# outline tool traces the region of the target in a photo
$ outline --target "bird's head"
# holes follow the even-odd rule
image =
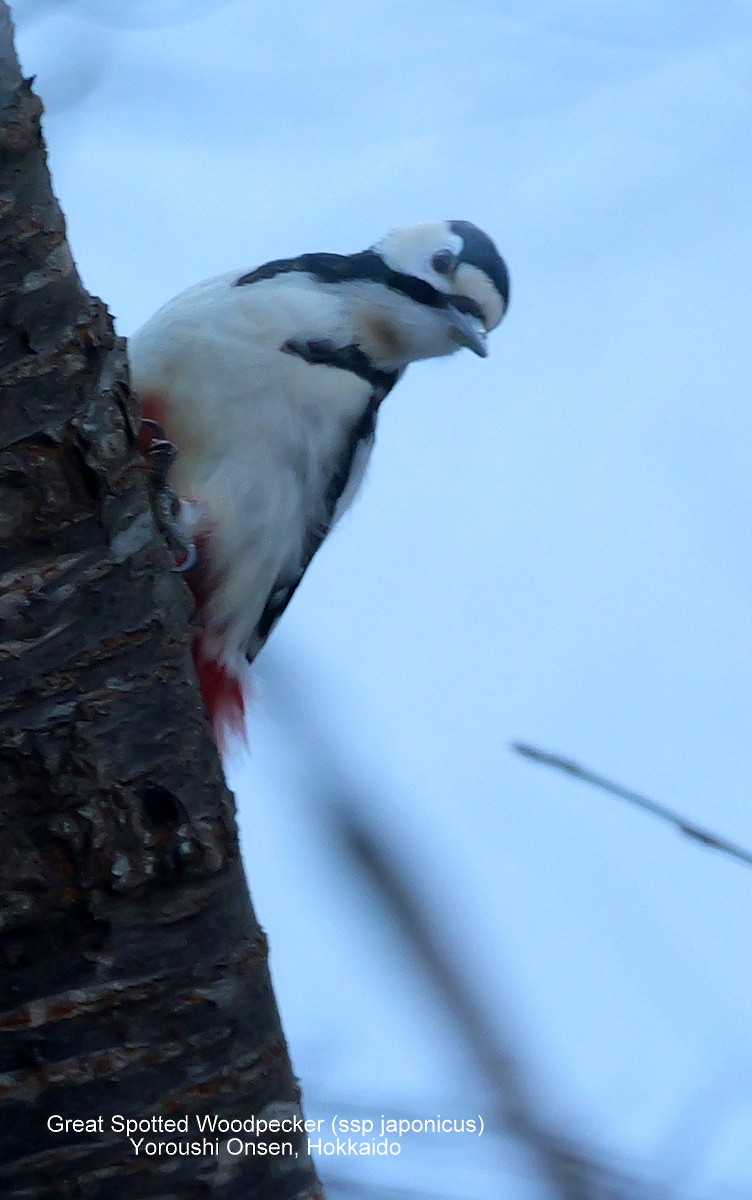
[[[509,277],[506,265],[490,237],[470,222],[457,220],[427,222],[392,231],[372,248],[389,269],[397,274],[421,281],[439,294],[436,298],[441,306],[447,345],[443,350],[436,349],[431,353],[449,353],[461,346],[466,346],[482,357],[487,356],[486,335],[499,324],[507,309],[509,300]]]

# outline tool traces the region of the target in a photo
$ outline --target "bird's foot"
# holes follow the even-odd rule
[[[186,526],[183,506],[180,499],[168,481],[169,473],[178,453],[174,444],[167,439],[159,423],[151,419],[143,419],[139,433],[137,444],[145,465],[155,521],[167,544],[173,558],[173,571],[182,573],[190,570],[198,562],[196,546]]]

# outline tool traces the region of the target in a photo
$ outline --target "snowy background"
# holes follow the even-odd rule
[[[752,1194],[752,874],[617,801],[510,753],[515,738],[566,753],[742,843],[752,844],[752,613],[749,294],[752,283],[752,4],[747,0],[421,0],[294,0],[274,6],[250,0],[15,0],[19,52],[45,100],[52,171],[85,285],[106,300],[127,335],[173,294],[201,277],[309,250],[357,251],[394,226],[434,217],[469,218],[493,235],[510,266],[513,302],[484,362],[469,354],[413,367],[382,409],[378,448],[361,498],[322,551],[261,660],[251,724],[252,756],[232,763],[255,906],[270,935],[279,1003],[310,1113],[492,1116],[499,1104],[492,1078],[369,882],[343,852],[329,805],[343,796],[400,865],[492,1032],[511,1041],[543,1120],[599,1158],[649,1184],[592,1194],[727,1200]],[[490,1132],[483,1137],[412,1135],[396,1159],[327,1158],[319,1165],[334,1190],[402,1190],[444,1197],[537,1200],[553,1196],[518,1143]]]

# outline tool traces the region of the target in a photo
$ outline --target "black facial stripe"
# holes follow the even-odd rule
[[[458,295],[450,297],[450,302],[452,306],[461,312],[469,314],[477,318],[485,324],[485,315],[480,305],[469,297]]]
[[[371,384],[375,391],[383,398],[397,381],[398,373],[378,370],[364,351],[354,343],[340,348],[329,340],[316,340],[300,341],[291,338],[281,348],[286,352],[301,357],[308,363],[327,365],[350,372]]]
[[[244,286],[282,274],[296,271],[309,274],[323,284],[356,281],[366,281],[377,282],[418,302],[433,308],[445,308],[447,303],[447,297],[422,279],[392,270],[374,250],[367,250],[348,256],[326,253],[305,254],[293,259],[274,260],[242,276],[235,281],[235,286]]]
[[[489,277],[504,301],[505,308],[509,301],[509,276],[506,264],[498,252],[493,242],[486,234],[468,221],[451,221],[449,224],[452,231],[463,239],[464,248],[460,255],[460,260],[479,268]]]

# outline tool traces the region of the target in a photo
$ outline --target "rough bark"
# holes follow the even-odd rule
[[[189,651],[190,600],[155,529],[135,441],[138,413],[128,389],[124,350],[103,304],[84,292],[68,250],[62,215],[50,189],[40,128],[41,103],[18,73],[8,9],[0,0],[0,780],[0,1189],[6,1198],[113,1200],[152,1197],[284,1198],[317,1195],[319,1186],[299,1134],[269,1134],[258,1141],[292,1140],[298,1156],[231,1155],[222,1136],[219,1155],[145,1157],[109,1125],[111,1115],[190,1117],[190,1132],[168,1140],[195,1140],[195,1115],[293,1117],[299,1114],[299,1098],[269,981],[266,941],[252,910],[239,857],[234,810],[199,702]],[[54,1133],[46,1129],[48,1116],[102,1119],[102,1131]]]

